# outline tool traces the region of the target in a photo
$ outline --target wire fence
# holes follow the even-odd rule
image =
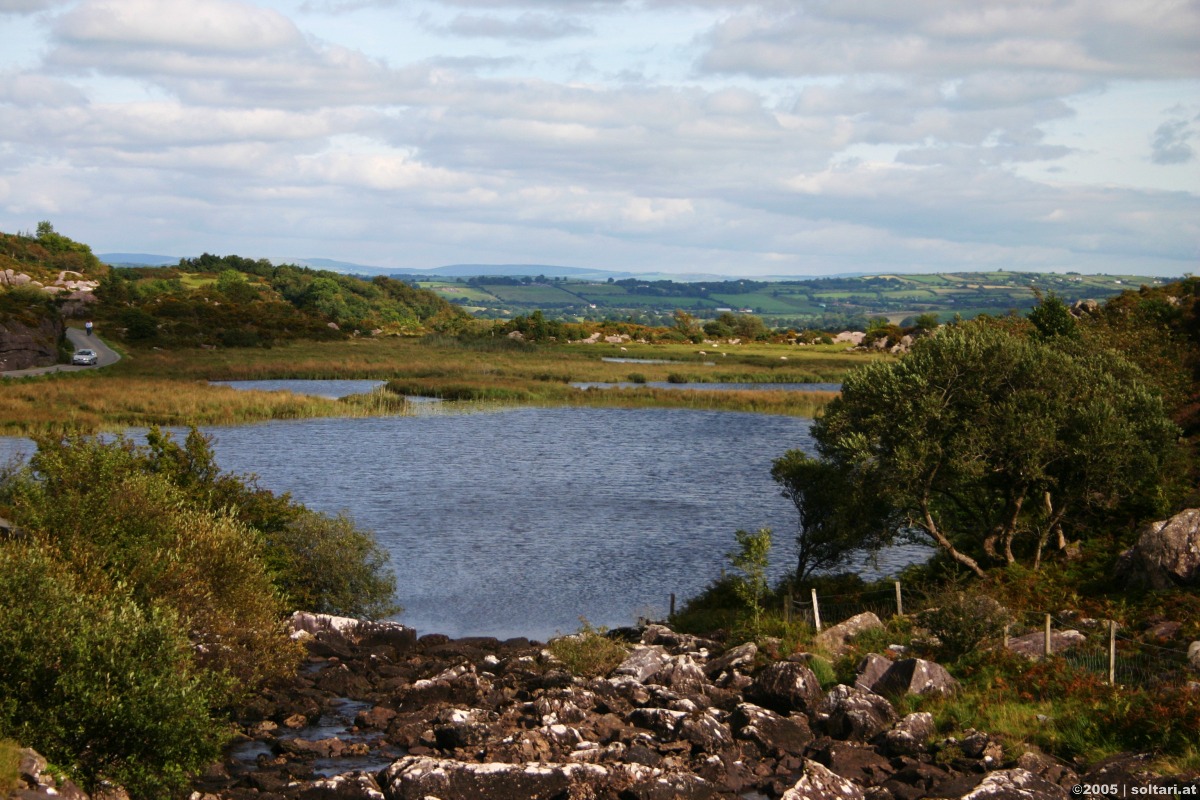
[[[1200,678],[1197,669],[1190,664],[1188,650],[1148,642],[1123,630],[1112,621],[1081,618],[1066,618],[1060,615],[1031,612],[1019,615],[1004,631],[1002,645],[1035,659],[1053,655],[1074,667],[1103,677],[1114,684],[1145,687],[1182,684]],[[931,601],[918,595],[907,596],[898,580],[893,588],[843,595],[819,595],[814,589],[809,597],[785,596],[784,617],[806,622],[819,632],[863,613],[872,612],[882,621],[897,616],[916,616],[931,609]]]

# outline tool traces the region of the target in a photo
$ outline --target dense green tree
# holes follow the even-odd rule
[[[1028,318],[1033,324],[1038,337],[1044,340],[1048,340],[1057,337],[1072,337],[1078,334],[1076,322],[1065,302],[1052,291],[1043,296],[1038,292],[1039,302],[1029,313]]]
[[[771,475],[798,512],[795,580],[802,581],[813,573],[830,570],[844,564],[846,558],[853,553],[874,549],[879,543],[876,539],[885,526],[881,524],[887,509],[877,507],[852,507],[842,501],[856,492],[848,482],[856,477],[856,473],[840,469],[830,461],[813,458],[800,450],[791,450],[773,462]]]
[[[880,521],[880,534],[908,536],[937,545],[955,561],[981,576],[987,563],[1012,563],[1024,552],[1037,564],[1050,538],[1065,544],[1067,531],[1086,536],[1090,522],[1110,516],[1136,517],[1164,511],[1170,466],[1177,453],[1178,428],[1168,419],[1162,400],[1135,366],[1111,351],[1090,351],[1069,342],[1041,343],[1006,324],[979,322],[954,325],[918,342],[910,353],[895,362],[877,362],[852,373],[844,382],[842,396],[830,404],[812,429],[820,453],[850,489],[844,500],[853,507],[888,509]]]

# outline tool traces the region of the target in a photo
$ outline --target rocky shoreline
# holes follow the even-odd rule
[[[541,799],[700,800],[705,798],[891,800],[927,798],[1066,798],[1076,784],[1118,784],[1165,793],[1196,781],[1154,775],[1144,768],[1149,756],[1128,754],[1082,770],[1033,751],[1015,756],[987,732],[972,732],[960,739],[938,738],[930,714],[899,715],[888,698],[904,693],[953,692],[953,679],[934,662],[868,656],[854,685],[822,690],[802,653],[783,660],[766,659],[752,643],[730,648],[657,625],[623,633],[630,639],[629,657],[608,675],[591,679],[574,677],[544,646],[524,639],[421,637],[401,625],[297,613],[292,626],[309,651],[305,666],[293,680],[259,693],[237,714],[239,733],[225,760],[194,780],[191,800],[412,800]],[[58,787],[23,767],[27,788],[16,797],[86,797],[74,787]],[[92,800],[120,796],[100,792]]]

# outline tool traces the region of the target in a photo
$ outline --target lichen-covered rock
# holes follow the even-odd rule
[[[741,703],[730,716],[730,726],[737,738],[756,742],[764,752],[797,755],[803,753],[807,745],[813,741],[814,737],[806,717],[802,716],[783,717],[771,710],[749,703]]]
[[[1064,800],[1070,796],[1065,789],[1020,767],[990,773],[973,790],[962,796],[962,800]]]
[[[879,682],[895,662],[883,656],[875,653],[868,653],[859,663],[856,670],[857,676],[854,685],[869,691],[874,691],[873,687]]]
[[[690,656],[685,654],[671,658],[665,666],[656,673],[649,682],[668,687],[677,692],[686,693],[703,693],[710,684],[704,671]]]
[[[793,662],[777,662],[764,668],[754,677],[753,683],[746,692],[748,697],[766,707],[782,712],[800,711],[806,713],[815,712],[823,695],[819,682],[815,675],[807,666]]]
[[[901,756],[915,756],[926,751],[928,742],[936,731],[933,715],[927,712],[914,712],[903,717],[892,729],[884,732],[882,744],[889,754]]]
[[[843,650],[848,640],[868,630],[881,629],[885,626],[873,612],[864,612],[826,629],[816,636],[814,641],[818,645],[832,652],[837,653]]]
[[[1011,637],[1008,641],[1008,649],[1033,660],[1041,659],[1045,654],[1045,631],[1035,631],[1021,636]],[[1077,630],[1070,629],[1066,630],[1051,630],[1051,654],[1057,654],[1086,643],[1088,637]]]
[[[848,780],[839,776],[815,761],[804,760],[804,775],[789,789],[782,796],[782,800],[865,800],[863,791]]]
[[[482,797],[491,800],[548,800],[566,795],[573,786],[606,783],[610,772],[602,766],[581,763],[561,764],[544,764],[472,763],[415,756],[407,756],[395,762],[382,773],[386,800],[424,800],[431,796],[444,800],[477,800]]]
[[[299,800],[385,800],[385,796],[373,776],[358,772],[352,772],[314,781],[309,787],[302,790],[299,795]]]
[[[1187,509],[1169,519],[1150,523],[1142,529],[1138,541],[1133,548],[1122,555],[1118,570],[1129,583],[1154,589],[1200,586],[1200,509]]]
[[[742,667],[752,664],[758,652],[757,645],[753,642],[748,642],[729,649],[719,657],[711,660],[705,665],[705,671],[708,676],[715,677],[722,673],[738,667]]]
[[[733,738],[729,727],[715,717],[710,708],[709,712],[687,717],[682,722],[679,729],[679,738],[692,743],[695,751],[711,754],[719,753],[733,744]]]
[[[613,674],[618,676],[622,675],[631,677],[639,683],[644,683],[663,669],[670,661],[670,657],[662,646],[652,645],[635,648],[617,668],[613,670]]]
[[[898,716],[890,702],[880,695],[860,688],[843,685],[837,685],[827,694],[818,706],[817,719],[828,735],[836,739],[850,739],[858,741],[867,741],[890,728],[897,722]]]
[[[870,687],[872,691],[882,694],[950,695],[957,689],[958,683],[940,664],[922,659],[913,658],[900,660],[894,663],[875,684]]]

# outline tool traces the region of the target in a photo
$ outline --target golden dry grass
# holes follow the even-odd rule
[[[370,378],[391,380],[398,393],[440,396],[470,403],[691,408],[811,416],[835,395],[827,392],[808,393],[761,390],[707,391],[637,388],[579,391],[569,383],[685,380],[689,382],[830,382],[873,357],[829,348],[754,345],[723,348],[724,356],[694,345],[614,345],[526,347],[503,340],[461,343],[454,340],[388,337],[323,343],[305,342],[272,348],[169,351],[130,348],[120,362],[102,370],[0,380],[0,432],[11,435],[43,430],[113,430],[146,425],[222,425],[279,419],[407,413],[403,399],[386,395],[335,400],[282,393],[249,392],[211,385],[207,381],[300,378]],[[600,360],[606,356],[663,359],[670,364],[616,363]]]

